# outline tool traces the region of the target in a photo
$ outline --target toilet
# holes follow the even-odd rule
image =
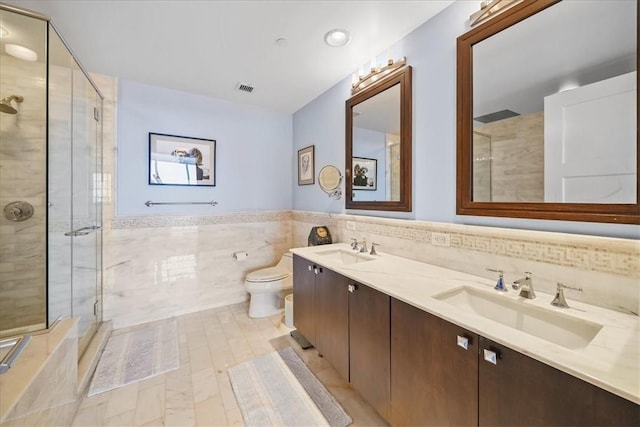
[[[282,312],[282,291],[288,291],[292,289],[293,285],[293,255],[287,251],[281,258],[277,265],[273,267],[264,268],[247,274],[244,284],[245,288],[250,295],[249,313],[247,314],[252,318],[260,318],[270,316]]]

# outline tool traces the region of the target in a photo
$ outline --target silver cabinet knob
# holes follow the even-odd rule
[[[315,274],[317,275],[319,271],[317,267],[314,267],[314,274]]]
[[[314,270],[313,269],[313,268],[310,264],[308,267],[309,272],[310,271]]]
[[[349,284],[348,287],[348,291],[351,293],[353,293],[356,289],[355,285],[351,284]]]
[[[492,364],[497,365],[497,361],[499,357],[498,353],[494,351],[486,349],[483,349],[484,356],[484,360]]]
[[[457,335],[457,345],[462,348],[466,350],[468,350],[469,344],[469,340],[468,338],[463,336]]]

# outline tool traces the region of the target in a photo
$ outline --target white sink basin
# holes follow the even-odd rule
[[[569,349],[579,349],[588,345],[601,329],[602,325],[569,316],[555,311],[528,305],[521,302],[509,299],[503,295],[486,292],[469,287],[461,287],[434,296],[434,298],[501,324],[529,334]]]
[[[368,255],[355,252],[352,252],[340,249],[330,250],[316,253],[330,261],[340,264],[346,265],[350,264],[366,262],[371,261],[377,259]]]

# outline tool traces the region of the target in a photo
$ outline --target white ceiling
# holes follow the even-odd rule
[[[88,71],[115,76],[124,79],[267,108],[286,113],[293,113],[325,91],[369,62],[374,55],[382,54],[385,60],[388,48],[454,1],[229,1],[73,0],[13,1],[4,3],[48,15]],[[352,40],[345,48],[328,47],[323,40],[324,34],[332,28],[344,28],[351,32]],[[255,90],[250,94],[235,89],[239,81],[254,86]],[[286,38],[289,46],[279,47],[275,41],[279,38]],[[400,54],[390,53],[395,60]]]

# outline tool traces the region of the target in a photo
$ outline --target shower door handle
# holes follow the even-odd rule
[[[90,226],[79,228],[80,229],[70,231],[65,233],[64,235],[74,237],[78,236],[82,236],[90,234],[91,232],[101,228],[101,226],[95,225],[91,226]]]

